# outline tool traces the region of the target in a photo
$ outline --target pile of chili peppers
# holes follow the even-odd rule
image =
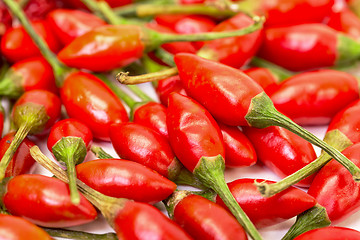
[[[0,120],[0,239],[61,239],[228,239],[305,239],[360,239],[360,127],[359,69],[360,51],[360,0],[274,0],[136,0],[1,0],[0,5],[0,91],[1,103]]]

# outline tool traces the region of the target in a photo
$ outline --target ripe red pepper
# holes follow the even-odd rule
[[[41,240],[52,240],[51,236],[42,229],[38,227],[34,224],[22,218],[14,216],[4,214],[0,214],[0,229],[2,230],[0,233],[0,238],[3,239],[23,239],[36,240],[34,239]]]
[[[346,106],[352,102],[359,98],[359,89],[358,80],[353,76],[345,72],[327,69],[313,71],[302,73],[293,76],[280,83],[277,87],[274,87],[270,90],[267,93],[278,110],[290,118],[299,125],[321,125],[328,124],[335,114],[336,114]]]
[[[341,10],[337,11],[333,11],[329,18],[328,22],[326,24],[330,27],[338,31],[340,31],[358,40],[360,37],[360,20],[358,16],[346,6],[344,6]]]
[[[283,128],[275,126],[265,128],[261,129],[248,127],[244,127],[243,130],[245,134],[251,141],[256,151],[259,160],[275,173],[282,178],[287,176],[295,172],[316,159],[316,154],[312,145],[301,137]],[[315,175],[313,175],[301,181],[297,185],[304,187],[308,187],[311,183]]]
[[[347,106],[336,114],[331,121],[328,127],[327,132],[329,132],[335,129],[339,130],[349,138],[353,143],[357,143],[360,142],[360,122],[358,117],[360,113],[360,100],[357,100]]]
[[[319,202],[319,204],[326,208],[327,213],[332,223],[340,222],[348,217],[352,214],[360,209],[360,185],[353,181],[352,176],[340,165],[336,161],[332,160],[319,171],[315,177],[307,193],[311,195]],[[346,148],[342,153],[357,165],[360,166],[360,144],[358,143]]]
[[[335,30],[323,24],[314,23],[312,24],[305,24],[277,27],[270,27],[265,30],[265,38],[259,52],[259,56],[271,62],[293,71],[302,71],[316,68],[333,66],[345,64],[353,62],[358,59],[360,52],[360,46],[358,42],[342,33]]]
[[[248,239],[245,231],[232,215],[223,208],[211,201],[201,196],[188,193],[184,191],[179,191],[172,196],[168,202],[171,205],[167,207],[169,214],[173,219],[178,224],[195,239],[233,239],[246,240]]]
[[[163,79],[164,80],[159,80],[156,87],[156,91],[161,103],[166,106],[168,105],[168,97],[170,93],[175,92],[179,93],[183,95],[186,95],[186,93],[182,83],[181,82],[179,75],[175,75],[175,76]]]
[[[54,94],[45,90],[33,90],[24,93],[17,101],[14,106],[12,112],[12,120],[16,128],[18,129],[13,140],[1,159],[0,166],[0,179],[3,179],[5,174],[6,169],[17,149],[25,137],[29,134],[39,134],[50,128],[58,119],[60,117],[61,105],[60,99]]]
[[[267,92],[267,89],[265,88],[269,87],[269,89],[276,86],[278,84],[279,80],[270,70],[266,68],[257,67],[253,67],[242,71],[256,82]]]
[[[355,240],[360,239],[360,232],[353,229],[341,227],[333,226],[329,226],[331,227],[326,227],[322,228],[314,229],[304,233],[294,239],[295,240],[316,240],[320,239],[335,240],[341,240],[348,239]]]
[[[41,56],[40,52],[22,26],[14,27],[7,30],[1,40],[1,51],[3,55],[8,61],[12,62],[16,62],[28,58],[37,56]],[[53,52],[57,52],[60,48],[59,42],[54,35],[49,25],[44,21],[33,21],[32,25],[36,31],[45,41],[49,47]]]
[[[54,93],[58,93],[58,90],[56,86],[53,71],[51,67],[44,58],[40,57],[34,57],[19,61],[11,66],[4,77],[0,83],[0,92],[2,96],[6,96],[12,98],[19,98],[24,92],[37,89],[41,89],[49,91]]]
[[[29,149],[35,145],[29,138],[25,138],[21,143],[16,151],[9,164],[7,168],[6,167],[5,177],[17,176],[18,175],[28,173],[36,161],[31,157]],[[16,133],[12,131],[5,135],[0,141],[0,156],[3,156],[14,138],[15,134]]]
[[[138,163],[121,159],[99,159],[79,164],[76,166],[77,178],[92,188],[108,196],[119,198],[126,198],[142,202],[155,203],[165,199],[176,189],[176,185],[156,172]]]
[[[275,183],[272,181],[261,179],[250,179],[247,178],[243,179],[239,179],[228,183],[228,187],[238,203],[244,210],[254,224],[259,228],[276,224],[291,218],[299,214],[312,207],[316,204],[316,200],[311,196],[303,191],[294,187],[291,187],[280,193],[268,198],[261,196],[253,182],[255,181],[260,182],[265,181],[268,183]],[[225,207],[224,203],[218,195],[215,202]]]
[[[4,205],[9,212],[14,215],[23,217],[40,226],[60,228],[81,225],[93,221],[97,216],[96,210],[85,197],[81,195],[81,200],[79,205],[72,204],[70,198],[69,190],[67,184],[58,179],[36,174],[23,174],[13,178],[8,182],[6,191],[3,197],[3,201]]]
[[[97,27],[106,25],[106,22],[94,15],[83,11],[78,10],[62,9],[57,9],[50,12],[47,16],[47,20],[52,29],[63,45],[67,45],[76,38],[84,34]]]
[[[255,32],[243,36],[221,39],[205,42],[202,48],[198,51],[197,55],[207,58],[212,59],[235,68],[238,68],[246,64],[256,53],[259,48],[263,38],[263,33],[262,29]],[[212,32],[221,32],[239,29],[249,26],[255,22],[247,15],[243,13],[240,13],[235,16],[222,22],[213,28]]]

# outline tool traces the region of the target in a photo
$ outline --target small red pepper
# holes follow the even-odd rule
[[[357,78],[345,72],[327,69],[322,69],[314,71],[302,73],[293,76],[280,83],[277,87],[273,87],[272,89],[267,91],[267,93],[278,110],[290,118],[299,125],[321,125],[328,124],[335,114],[336,114],[346,106],[357,99],[359,99],[359,86]]]
[[[267,89],[265,88],[269,87],[269,89],[276,86],[278,84],[279,80],[270,70],[266,68],[257,67],[253,67],[242,71],[256,82],[267,92]]]
[[[358,16],[352,11],[350,9],[348,6],[344,6],[343,8],[337,11],[333,11],[329,18],[328,22],[326,24],[330,27],[338,31],[340,31],[358,40],[360,39],[360,20]]]
[[[301,190],[294,187],[291,187],[280,193],[268,198],[261,196],[254,184],[255,179],[239,179],[228,183],[228,187],[241,207],[242,207],[253,223],[259,228],[273,225],[294,217],[315,205],[316,201],[312,196]],[[224,203],[218,195],[215,202],[225,207]],[[256,179],[257,182],[265,181],[268,183],[275,183],[272,181],[261,179]]]
[[[138,163],[121,159],[98,159],[76,165],[77,178],[92,188],[108,196],[119,198],[126,198],[142,202],[155,203],[163,200],[169,196],[176,188],[176,185],[156,172]]]
[[[19,240],[23,239],[36,240],[52,240],[51,236],[42,229],[37,226],[34,224],[22,218],[14,216],[4,214],[0,214],[0,230],[1,228],[0,237],[2,239],[19,239]]]
[[[36,174],[24,174],[15,177],[10,180],[7,185],[7,189],[3,197],[3,202],[5,207],[11,214],[25,218],[38,225],[48,227],[55,227],[57,228],[81,225],[93,221],[97,216],[96,210],[85,197],[81,195],[81,200],[78,206],[71,203],[69,191],[67,184],[58,179]]]
[[[24,92],[37,89],[41,89],[49,91],[55,93],[59,93],[55,83],[55,78],[51,67],[44,58],[40,57],[34,57],[19,61],[11,66],[4,77],[0,83],[0,92],[2,96],[6,96],[12,98],[19,98]]]
[[[225,210],[225,209],[211,201],[203,197],[189,193],[185,191],[176,192],[169,200],[167,207],[169,214],[173,219],[178,224],[195,239],[219,239],[228,240],[233,239],[244,240],[248,240],[246,233],[242,227],[231,214]]]
[[[159,80],[157,84],[156,91],[161,103],[166,106],[168,105],[168,97],[170,93],[175,92],[179,93],[183,95],[186,95],[186,93],[182,83],[180,79],[179,75],[176,75],[171,77],[163,79],[164,80]]]
[[[1,51],[3,55],[8,61],[12,62],[16,62],[28,58],[37,56],[41,56],[40,52],[22,26],[11,28],[7,30],[1,40]],[[34,21],[32,24],[37,33],[43,38],[49,47],[54,53],[60,50],[60,46],[57,40],[48,24],[44,21]]]
[[[277,27],[270,27],[265,30],[265,38],[259,52],[259,56],[285,68],[294,71],[301,71],[324,67],[336,66],[353,62],[359,58],[360,54],[360,46],[358,42],[342,33],[335,30],[323,24],[314,23],[312,24],[305,24]]]
[[[97,27],[106,25],[106,22],[94,15],[83,11],[78,10],[62,9],[57,9],[50,12],[47,16],[47,20],[52,29],[63,45],[67,45],[76,38],[84,34]]]
[[[352,240],[356,240],[360,239],[360,232],[353,229],[341,227],[333,226],[329,227],[327,227],[315,229],[309,231],[302,234],[294,239],[295,240],[317,240],[321,239],[332,240],[342,240],[347,239]]]

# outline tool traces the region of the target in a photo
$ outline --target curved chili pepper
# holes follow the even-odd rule
[[[38,227],[34,224],[22,218],[14,216],[4,214],[0,214],[0,230],[1,228],[0,237],[2,239],[25,239],[36,240],[34,239],[41,240],[52,240],[51,236],[47,234],[44,230]]]
[[[339,222],[345,219],[360,209],[360,189],[359,184],[355,183],[351,175],[340,165],[336,161],[332,160],[319,171],[315,177],[307,193],[311,195],[325,208],[332,223]],[[346,148],[342,153],[357,165],[360,166],[360,144],[358,143]]]
[[[212,189],[219,194],[236,218],[251,236],[255,239],[261,239],[259,234],[246,215],[239,206],[231,194],[225,182],[224,175],[225,161],[223,157],[225,154],[225,149],[221,133],[219,127],[209,112],[194,100],[188,97],[175,93],[169,94],[169,104],[167,114],[167,123],[170,143],[176,155],[186,168],[191,172],[206,186]]]
[[[58,179],[36,174],[23,174],[13,178],[8,182],[6,192],[3,197],[3,202],[5,207],[11,214],[25,218],[38,225],[48,227],[69,227],[84,224],[93,221],[97,216],[96,209],[87,201],[85,197],[81,195],[81,200],[79,205],[72,204],[70,198],[69,190],[67,184]]]
[[[256,151],[259,160],[275,173],[282,178],[287,176],[295,172],[316,159],[316,154],[312,145],[301,137],[283,128],[275,126],[265,128],[261,129],[248,127],[244,127],[243,130],[245,134],[251,141]],[[296,185],[306,187],[310,185],[314,177],[314,174],[301,181]]]
[[[52,152],[56,159],[58,161],[66,164],[67,171],[69,178],[69,184],[71,200],[74,204],[78,204],[80,200],[80,196],[77,189],[76,184],[76,174],[75,165],[83,162],[84,161],[93,138],[91,130],[84,124],[74,119],[69,118],[59,121],[55,124],[51,128],[47,143],[48,149]]]
[[[168,105],[168,97],[170,93],[175,92],[179,93],[183,95],[186,95],[186,93],[182,83],[178,74],[175,76],[171,77],[163,79],[164,80],[159,80],[157,85],[156,87],[156,91],[159,98],[162,104],[166,106]]]
[[[303,125],[321,125],[328,124],[335,114],[336,114],[346,106],[352,102],[359,98],[359,91],[358,80],[353,76],[345,72],[327,69],[320,70],[302,73],[293,76],[280,83],[277,87],[273,87],[271,91],[266,91],[277,109],[298,124]]]
[[[254,224],[258,227],[264,227],[276,224],[291,218],[299,214],[312,207],[316,204],[316,200],[311,196],[303,191],[294,187],[291,187],[280,193],[268,198],[261,196],[254,184],[255,179],[246,179],[239,179],[228,183],[228,187],[238,203],[244,210]],[[216,202],[225,207],[224,203],[218,195],[216,198]],[[265,181],[269,183],[275,183],[272,181],[261,179],[256,179],[257,182]]]
[[[3,55],[8,61],[12,62],[16,62],[30,57],[41,56],[40,52],[22,26],[11,28],[6,31],[1,40],[1,51]],[[34,21],[32,24],[37,33],[43,38],[49,47],[54,53],[60,50],[60,46],[57,40],[48,24],[44,21]]]
[[[94,15],[83,11],[78,10],[62,9],[57,9],[50,12],[47,16],[47,20],[52,29],[63,45],[67,45],[76,38],[84,34],[97,27],[106,25],[106,22]]]
[[[360,37],[360,20],[358,16],[346,6],[344,6],[341,10],[337,11],[338,12],[333,11],[329,18],[328,22],[326,24],[330,27],[338,31],[339,31],[343,32],[352,37],[355,39],[359,39]]]
[[[248,62],[256,53],[259,48],[263,38],[263,33],[262,29],[257,31],[243,36],[215,40],[206,42],[205,43],[202,48],[198,51],[197,55],[207,58],[212,59],[235,68],[239,68]],[[249,26],[255,22],[251,18],[244,13],[240,13],[235,16],[222,22],[213,28],[212,32],[220,32],[243,28]]]
[[[94,189],[108,196],[119,198],[126,198],[142,202],[155,203],[165,199],[176,189],[176,185],[156,172],[138,163],[131,161],[119,159],[98,159],[76,165],[77,178]]]
[[[6,169],[15,152],[25,137],[29,134],[39,134],[50,128],[60,116],[61,106],[60,99],[54,94],[45,90],[33,90],[24,93],[17,101],[14,106],[12,112],[12,119],[15,125],[18,129],[13,140],[1,159],[0,166],[0,179],[2,180],[4,177]]]
[[[11,66],[7,72],[4,77],[0,82],[0,95],[12,98],[19,98],[24,92],[37,89],[41,89],[49,91],[54,93],[58,93],[58,90],[56,86],[53,71],[51,67],[44,58],[40,57],[34,57],[19,61]]]
[[[223,208],[211,201],[203,197],[189,193],[185,191],[178,191],[167,202],[167,207],[169,214],[175,222],[179,224],[188,233],[195,239],[233,239],[246,240],[248,239],[245,231],[232,215]]]
[[[28,173],[33,165],[34,165],[35,161],[32,157],[31,157],[29,149],[35,145],[30,139],[26,138],[24,138],[24,139],[19,146],[11,160],[7,168],[6,167],[5,177],[17,176],[18,175]],[[3,156],[13,140],[15,135],[15,132],[10,132],[4,136],[3,137],[0,141],[0,156]]]
[[[265,91],[266,92],[268,92],[269,91],[265,88],[269,87],[269,89],[273,89],[271,88],[276,87],[279,81],[275,75],[270,70],[266,68],[257,67],[253,67],[242,71],[251,78],[261,86]]]
[[[320,239],[335,240],[351,239],[355,240],[360,239],[360,232],[353,229],[341,227],[331,226],[332,227],[327,227],[315,229],[309,231],[302,234],[294,239],[295,240],[318,240]]]
[[[360,46],[358,42],[342,33],[335,30],[323,24],[312,23],[314,24],[304,24],[280,27],[273,27],[265,29],[265,38],[259,52],[259,56],[276,64],[293,71],[302,71],[316,68],[340,65],[353,62],[358,59],[360,52]]]
[[[349,138],[353,143],[357,143],[360,142],[360,121],[358,117],[360,113],[360,100],[357,100],[347,106],[336,114],[331,121],[328,127],[327,132],[329,132],[335,129],[339,130]]]

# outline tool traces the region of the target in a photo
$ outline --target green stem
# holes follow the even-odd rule
[[[129,89],[135,94],[144,102],[153,102],[156,100],[154,100],[142,91],[138,86],[134,85],[128,85],[127,88]]]
[[[43,56],[53,68],[54,74],[57,80],[57,85],[59,86],[63,85],[60,79],[63,79],[68,72],[70,70],[58,60],[56,56],[49,48],[45,42],[36,32],[29,21],[20,7],[15,1],[11,0],[4,0],[4,2],[8,7],[11,13],[18,18],[18,19],[26,31],[30,36],[37,46]]]
[[[79,231],[75,231],[63,229],[55,229],[47,228],[43,227],[43,228],[50,236],[76,240],[116,240],[118,239],[115,233],[96,234]]]
[[[195,177],[193,173],[192,173],[184,167],[183,167],[173,181],[178,185],[185,185],[190,186],[201,189],[206,190],[209,188],[205,186],[204,185],[200,180]]]
[[[116,78],[120,83],[128,85],[138,84],[148,82],[157,81],[170,77],[174,76],[178,74],[178,69],[176,68],[169,68],[171,69],[167,69],[157,72],[151,73],[135,76],[128,76],[129,72],[121,72],[116,75]]]
[[[271,184],[263,182],[259,183],[257,182],[255,183],[259,191],[262,195],[266,197],[270,197],[282,191],[315,173],[320,170],[323,166],[331,160],[331,157],[327,153],[324,152],[315,160],[307,165],[296,172],[290,175],[278,182]],[[331,146],[340,151],[342,151],[353,144],[343,133],[336,129],[327,133],[324,140],[326,142]]]
[[[329,219],[325,208],[318,204],[312,208],[304,212],[297,216],[297,219],[295,223],[286,234],[282,239],[283,240],[291,240],[304,233],[313,229],[315,229],[325,227],[330,225],[331,223]]]
[[[220,155],[216,157],[202,157],[193,172],[196,177],[206,186],[212,189],[216,192],[238,221],[244,228],[252,238],[258,240],[262,238],[257,230],[251,221],[246,214],[241,208],[230,191],[225,181],[224,172],[225,166],[224,159]]]
[[[115,158],[109,154],[102,149],[102,148],[98,146],[92,145],[91,150],[95,155],[97,158],[102,159],[110,159]]]
[[[261,67],[269,69],[278,79],[279,81],[280,82],[294,75],[295,74],[275,64],[261,58],[257,57],[253,57],[251,61],[251,64],[258,67]]]
[[[267,94],[263,92],[252,98],[248,113],[245,118],[250,126],[258,128],[264,128],[270,126],[279,126],[284,128],[298,135],[309,142],[321,148],[333,158],[343,165],[353,176],[353,177],[356,182],[360,181],[360,169],[351,161],[347,158],[339,151],[333,147],[330,146],[305,129],[301,127],[295,123],[293,121],[276,110],[270,98],[266,95]]]
[[[169,66],[174,67],[175,67],[174,57],[173,55],[162,48],[158,48],[156,49],[155,49],[153,53],[154,53],[156,57],[160,59],[162,61]]]

